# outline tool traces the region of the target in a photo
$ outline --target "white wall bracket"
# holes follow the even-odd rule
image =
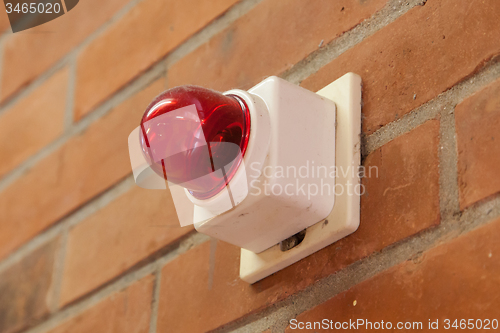
[[[304,238],[300,244],[286,251],[281,251],[279,244],[259,253],[255,253],[241,248],[240,278],[249,283],[254,283],[310,255],[352,233],[358,228],[360,219],[360,196],[354,193],[355,187],[359,184],[358,169],[360,165],[361,103],[361,78],[356,74],[348,73],[316,93],[335,102],[337,109],[337,124],[335,145],[336,153],[336,164],[337,172],[336,185],[339,191],[342,187],[344,193],[336,196],[333,210],[327,218],[307,228]]]

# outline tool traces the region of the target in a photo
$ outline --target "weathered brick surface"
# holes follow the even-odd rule
[[[454,0],[428,0],[425,5],[414,8],[392,23],[335,59],[315,74],[301,83],[304,87],[316,91],[348,72],[359,73],[363,79],[363,130],[368,133],[372,133],[384,125],[395,120],[438,95],[477,70],[488,60],[500,53],[500,21],[497,16],[500,11],[500,2],[476,0],[468,2],[467,6]]]
[[[72,10],[66,14],[54,20],[33,28],[13,34],[9,31],[9,35],[4,44],[3,62],[1,84],[1,100],[3,101],[19,89],[35,79],[39,75],[51,67],[66,54],[80,43],[100,26],[107,21],[130,0],[109,0],[105,1],[95,0],[82,1]]]
[[[25,175],[13,183],[0,194],[0,258],[8,253],[73,210],[111,186],[131,172],[127,143],[130,132],[138,125],[141,115],[151,99],[163,89],[164,81],[160,79],[141,92],[128,99],[105,116],[94,123],[82,134],[71,139],[59,149],[38,163]]]
[[[154,276],[150,275],[136,282],[127,288],[108,297],[87,310],[50,331],[50,333],[108,333],[112,332],[143,333],[149,332],[152,296],[154,283]]]
[[[458,157],[458,174],[460,197],[460,204],[461,210],[471,205],[500,191],[500,115],[500,79],[458,104],[455,111]]]
[[[11,170],[31,155],[38,151],[58,137],[64,131],[64,118],[67,94],[68,72],[66,68],[58,72],[51,77],[39,87],[3,113],[0,117],[0,167],[0,177]]]
[[[181,328],[195,332],[213,329],[265,307],[296,292],[352,263],[404,238],[435,225],[439,222],[438,167],[438,138],[439,124],[437,120],[431,120],[412,131],[394,140],[367,157],[365,166],[378,166],[378,179],[373,173],[371,178],[366,179],[366,193],[362,198],[360,227],[355,233],[283,270],[253,285],[249,285],[239,279],[239,248],[219,241],[216,251],[213,277],[209,277],[210,268],[209,257],[210,246],[209,241],[191,250],[165,266],[162,272],[161,292],[158,321],[159,332],[175,331]]]
[[[49,307],[48,303],[52,282],[54,259],[59,243],[58,239],[54,239],[36,249],[21,260],[0,273],[0,332],[7,333],[16,332],[38,321],[49,314]]]
[[[190,332],[205,332],[244,315],[250,310],[258,308],[269,302],[268,295],[276,292],[276,290],[259,293],[253,290],[251,286],[239,279],[239,248],[219,241],[216,249],[213,276],[209,278],[210,264],[210,242],[206,242],[192,249],[165,266],[161,274],[160,297],[157,329],[158,333],[183,331]],[[210,279],[212,283],[209,287]]]
[[[187,249],[180,257],[171,252],[194,228],[180,228],[169,193],[131,187],[88,216],[69,221],[68,228],[54,228],[34,242],[48,242],[27,253],[27,247],[15,254],[23,257],[6,267],[1,261],[42,232],[129,176],[131,172],[126,138],[137,125],[146,106],[167,85],[196,84],[219,90],[251,87],[266,76],[286,73],[298,63],[308,72],[306,57],[363,21],[387,9],[395,11],[390,0],[317,0],[247,1],[240,9],[252,8],[205,43],[166,69],[168,80],[162,78],[132,96],[53,151],[0,192],[0,333],[18,333],[45,320],[51,310],[64,311],[49,319],[50,333],[116,332],[149,333],[152,311],[158,305],[157,332],[208,332],[260,312],[302,290],[301,300],[313,295],[306,288],[349,266],[360,273],[364,266],[359,261],[400,242],[409,247],[422,231],[432,233],[440,222],[439,191],[440,173],[449,179],[449,161],[439,166],[439,135],[451,127],[435,118],[397,137],[365,157],[365,192],[361,199],[361,225],[355,233],[250,286],[239,278],[240,249],[221,241],[204,243]],[[138,0],[83,1],[56,21],[13,35],[0,15],[1,52],[0,105],[0,178],[62,135],[67,98],[74,99],[74,118],[79,121],[116,93],[127,94],[126,87],[169,54],[240,0],[186,1]],[[302,82],[303,87],[315,91],[351,70],[363,77],[363,130],[367,135],[411,111],[488,65],[487,79],[495,75],[496,63],[486,63],[500,53],[500,2],[472,0],[465,4],[451,0],[426,0],[362,41],[358,31],[344,35],[351,48]],[[454,239],[448,238],[414,259],[391,268],[297,317],[301,320],[329,319],[342,321],[363,318],[373,321],[420,321],[492,316],[499,306],[498,296],[500,265],[497,257],[500,247],[493,237],[500,231],[500,219]],[[500,125],[500,80],[461,102],[455,109],[460,208],[470,209],[500,193],[498,170],[500,151],[495,143]],[[146,265],[161,270],[158,303],[153,299],[155,279],[151,274],[137,281],[137,270],[169,252],[169,260],[164,267]],[[52,72],[15,103],[5,103],[48,69]],[[68,231],[67,241],[43,239]],[[68,74],[71,65],[77,66],[74,85]],[[102,297],[105,285],[120,291]],[[60,63],[69,52],[75,64]],[[470,214],[463,215],[457,223],[465,225]],[[118,16],[113,16],[127,4],[131,5]],[[454,195],[445,187],[441,196]],[[377,16],[377,25],[385,19]]]
[[[159,60],[193,34],[229,8],[237,0],[202,1],[198,0],[178,1],[145,0],[132,9],[129,13],[90,44],[81,54],[78,58],[76,101],[75,108],[75,118],[79,119],[114,92],[121,88],[133,78]]]
[[[89,218],[79,224],[70,231],[65,262],[60,304],[65,304],[72,301],[106,282],[167,245],[193,230],[192,226],[180,228],[172,199],[168,192],[164,191],[145,190],[138,187],[134,188]]]
[[[427,326],[429,320],[439,320],[439,331],[444,332],[444,320],[467,319],[498,319],[500,284],[500,244],[497,236],[500,231],[500,219],[487,225],[424,253],[416,259],[405,262],[362,283],[316,307],[298,316],[297,320],[302,322],[319,321],[325,318],[335,321],[345,321],[363,319],[373,322],[377,321],[392,322],[395,328],[397,322],[415,321],[423,323],[423,331],[430,331]],[[299,330],[303,332],[314,332],[319,330]],[[359,331],[371,331],[365,327]],[[287,332],[296,331],[288,328]]]
[[[178,62],[168,71],[168,86],[175,86],[185,84],[195,84],[223,91],[233,88],[249,88],[265,77],[282,73],[317,49],[322,40],[326,44],[370,16],[385,5],[387,0],[360,1],[354,0],[330,1],[311,1],[303,0],[281,1],[265,0],[221,33]]]
[[[10,25],[10,24],[7,13],[4,10],[3,12],[3,7],[0,16],[0,34],[11,32]]]

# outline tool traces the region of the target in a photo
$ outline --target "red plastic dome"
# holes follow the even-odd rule
[[[241,163],[247,147],[250,133],[250,115],[246,104],[238,96],[226,95],[205,88],[194,86],[182,86],[165,91],[153,100],[146,110],[141,121],[140,141],[143,154],[154,171],[169,181],[187,188],[193,196],[199,199],[207,199],[219,193],[229,182],[233,177]]]

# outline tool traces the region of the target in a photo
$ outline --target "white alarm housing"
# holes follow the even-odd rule
[[[361,190],[358,170],[360,166],[361,103],[361,79],[357,74],[349,73],[315,93],[276,77],[270,77],[248,90],[229,90],[224,95],[235,95],[244,101],[250,114],[250,133],[247,147],[241,163],[233,176],[222,191],[206,200],[197,199],[182,185],[167,182],[150,168],[142,153],[138,139],[141,128],[136,128],[129,137],[129,149],[134,177],[139,186],[152,189],[165,189],[169,187],[181,226],[192,224],[199,232],[241,247],[240,277],[249,283],[253,283],[331,244],[355,231],[359,225],[360,194]],[[188,106],[181,111],[197,119],[196,108]],[[167,117],[176,117],[176,112],[170,112]]]
[[[238,176],[229,181],[230,195],[236,198],[234,208],[200,223],[193,224],[198,231],[256,253],[263,251],[327,217],[333,208],[335,199],[335,177],[330,177],[335,166],[335,103],[328,99],[277,77],[269,77],[246,92],[239,90],[231,90],[224,93],[238,96],[245,100],[250,112],[251,120],[251,132],[247,150],[243,159],[246,176],[246,183],[242,184]],[[210,205],[216,205],[217,197],[202,201],[192,200],[202,209],[210,209]],[[248,190],[245,198],[237,198],[240,188]],[[322,177],[317,177],[318,170]]]

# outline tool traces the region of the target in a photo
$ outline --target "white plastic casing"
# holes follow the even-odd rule
[[[328,99],[277,77],[269,77],[248,91],[232,90],[224,93],[240,96],[249,105],[251,120],[251,131],[249,143],[244,158],[244,167],[248,189],[246,197],[237,194],[244,193],[242,181],[245,177],[236,176],[228,185],[235,197],[234,208],[203,222],[194,224],[198,231],[255,253],[261,252],[326,218],[333,209],[335,200],[334,188],[335,178],[325,176],[335,164],[335,142],[336,116],[335,103]],[[214,199],[213,204],[209,202],[196,202],[198,211],[214,211],[209,207],[216,204]],[[314,175],[319,169],[323,176]]]
[[[355,193],[345,191],[335,197],[335,206],[326,219],[319,222],[308,228],[301,243],[287,251],[281,251],[278,244],[260,253],[256,253],[245,249],[241,249],[240,278],[249,283],[254,283],[310,255],[352,233],[358,228],[360,221],[360,195]],[[357,74],[349,73],[320,90],[317,94],[334,101],[337,107],[336,156],[336,168],[342,171],[337,173],[336,184],[345,189],[358,187],[360,181],[358,172],[345,172],[359,169],[360,163],[361,103],[361,79]]]

